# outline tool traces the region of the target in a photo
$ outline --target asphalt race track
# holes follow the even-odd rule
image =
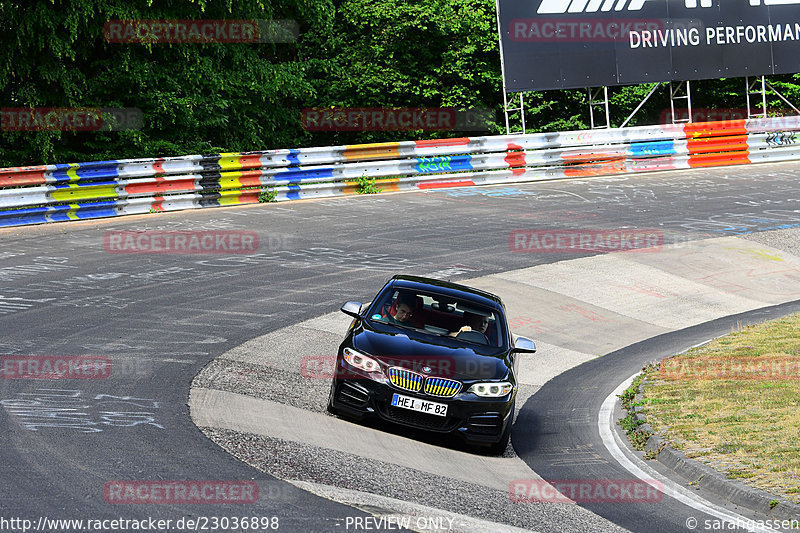
[[[609,394],[621,381],[620,375],[633,375],[649,362],[680,352],[688,347],[728,333],[740,325],[774,319],[800,310],[800,301],[724,318],[674,333],[665,334],[630,346],[584,364],[560,375],[549,382],[530,399],[518,417],[515,436],[516,451],[531,468],[546,480],[606,480],[631,479],[631,474],[617,463],[614,457],[605,449],[595,424],[563,423],[579,411],[583,414],[590,405],[588,419],[597,420],[600,407],[596,397]],[[703,523],[717,518],[665,499],[660,506],[648,502],[627,504],[591,503],[584,507],[632,531],[685,531],[687,518],[691,517]],[[767,520],[743,509],[725,504],[706,491],[695,491],[703,498],[753,520]],[[551,453],[553,449],[572,450],[592,450],[591,460],[585,454],[580,461],[564,461],[564,455],[558,456]],[[620,413],[615,417],[616,421],[624,416]],[[656,461],[647,462],[659,466]]]
[[[190,419],[188,404],[190,383],[213,359],[255,338],[337,310],[347,300],[368,301],[387,278],[398,272],[458,281],[575,258],[573,253],[515,253],[508,244],[514,230],[542,228],[654,228],[663,232],[666,244],[800,227],[800,188],[796,164],[778,164],[739,168],[395,194],[139,216],[122,219],[0,230],[0,356],[95,356],[109,359],[114,372],[103,379],[0,379],[2,431],[0,438],[0,516],[39,521],[43,519],[159,519],[175,521],[182,518],[250,516],[278,518],[280,531],[354,531],[355,517],[372,517],[368,511],[320,497],[239,462],[207,438]],[[618,373],[601,372],[612,357],[595,359],[596,396],[590,387],[581,387],[585,397],[574,396],[568,384],[587,379],[581,366],[543,387],[519,412],[513,440],[518,456],[543,478],[576,476],[548,465],[535,453],[552,435],[543,436],[541,428],[552,428],[538,402],[567,406],[564,399],[599,406],[610,390],[627,378],[636,367],[624,349],[610,356],[626,362]],[[256,232],[259,244],[256,255],[108,253],[108,232],[142,230],[223,230]],[[104,491],[111,483],[133,481],[218,480],[256,481],[259,497],[256,503],[164,503],[156,505],[117,503]],[[659,510],[643,522],[638,510],[599,508],[560,510],[588,529],[613,529],[612,522],[633,530],[670,530],[689,511],[666,498]],[[673,336],[654,340],[647,348],[659,356],[692,345],[695,336],[707,338],[731,325],[723,320],[695,330],[686,343]],[[591,441],[598,422],[589,417],[561,442]],[[524,528],[558,531],[557,521],[543,521]],[[492,519],[490,510],[468,505],[477,519]]]

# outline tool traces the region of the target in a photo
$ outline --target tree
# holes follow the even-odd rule
[[[315,90],[307,77],[305,65],[299,58],[298,43],[107,43],[102,30],[109,20],[261,19],[296,19],[303,33],[314,33],[330,25],[334,10],[331,0],[263,0],[244,3],[176,0],[117,2],[106,0],[23,0],[0,2],[0,94],[6,108],[75,107],[102,108],[114,107],[139,108],[144,118],[142,129],[116,132],[4,131],[0,156],[0,165],[11,165],[149,156],[163,156],[223,150],[236,151],[295,145],[305,136],[300,127],[298,108]]]

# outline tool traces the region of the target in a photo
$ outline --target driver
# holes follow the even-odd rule
[[[416,300],[414,296],[406,293],[400,293],[397,298],[394,305],[386,312],[384,317],[386,321],[392,324],[396,324],[409,327],[418,328],[422,327],[419,317],[415,317]]]
[[[477,331],[481,333],[486,334],[489,324],[489,317],[465,311],[464,313],[464,317],[466,324],[457,331],[451,333],[452,336],[457,336],[460,332],[469,331]]]

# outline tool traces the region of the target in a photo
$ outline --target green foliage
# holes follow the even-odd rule
[[[624,418],[620,419],[618,423],[626,433],[634,448],[638,450],[644,450],[647,440],[654,434],[649,431],[644,431],[639,427],[645,423],[642,420],[635,418],[636,413],[633,408],[635,399],[639,392],[642,383],[648,370],[653,368],[652,364],[643,368],[643,373],[636,376],[629,387],[624,390],[622,394],[618,395],[622,408],[628,412]],[[652,458],[658,453],[650,455],[646,458]]]
[[[492,109],[497,120],[491,133],[498,133],[502,96],[494,0],[433,0],[410,2],[406,0],[345,0],[341,4],[329,35],[318,35],[308,51],[319,59],[313,65],[316,94],[315,107],[455,107],[459,109]],[[375,132],[358,134],[341,132],[322,135],[318,141],[328,144],[442,137],[444,132]],[[454,132],[461,135],[469,132]],[[306,44],[312,44],[313,37]]]
[[[259,203],[268,203],[277,202],[277,194],[270,187],[266,187],[261,190],[258,196]]]
[[[630,410],[633,406],[633,401],[639,392],[642,381],[644,380],[645,374],[643,373],[636,376],[629,387],[624,390],[622,394],[618,395],[620,399],[622,407],[627,410]]]
[[[117,132],[3,132],[0,165],[12,165],[151,156],[164,156],[217,151],[242,151],[301,144],[307,137],[300,127],[299,107],[314,91],[306,73],[306,62],[299,59],[298,43],[123,44],[106,42],[102,29],[107,21],[118,19],[298,19],[302,32],[323,32],[333,16],[333,0],[265,0],[249,2],[173,0],[116,2],[108,0],[20,0],[0,2],[0,93],[4,107],[131,107],[143,110],[144,128]]]
[[[624,418],[619,421],[619,425],[625,430],[634,448],[638,450],[644,450],[647,440],[652,436],[652,432],[639,430],[639,427],[644,423],[640,420],[634,419],[634,413],[631,412]]]
[[[360,194],[376,194],[380,193],[380,189],[375,185],[375,178],[370,178],[365,175],[357,178],[357,192]]]

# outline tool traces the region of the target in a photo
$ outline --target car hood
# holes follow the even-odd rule
[[[496,353],[496,348],[479,346],[471,347],[453,339],[433,336],[416,336],[414,332],[397,331],[385,332],[363,328],[352,337],[353,348],[380,361],[388,366],[400,366],[432,376],[450,378],[460,380],[504,379],[509,372],[509,366],[506,361],[507,352]],[[487,350],[486,354],[479,353],[475,350]]]

